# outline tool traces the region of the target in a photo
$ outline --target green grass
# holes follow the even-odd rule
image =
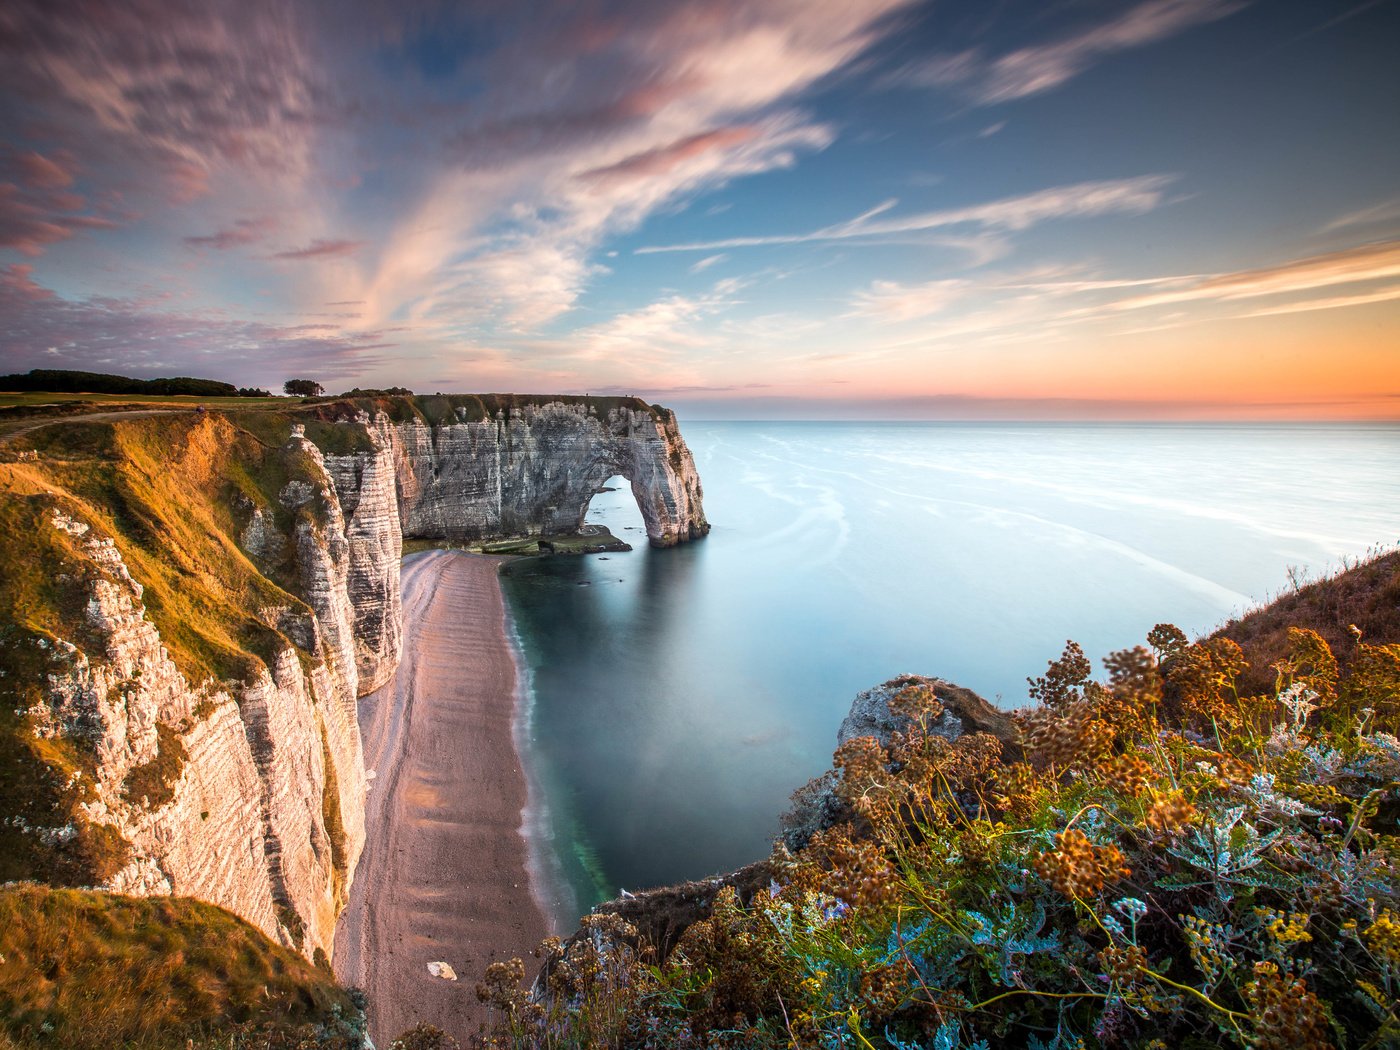
[[[171,800],[188,755],[177,731],[163,722],[156,725],[158,744],[157,753],[147,762],[130,769],[124,782],[124,793],[129,800],[136,802],[144,799],[146,808],[153,810],[160,808]]]
[[[290,532],[291,514],[281,509],[275,496],[289,478],[310,476],[309,465],[285,461],[222,417],[144,416],[118,422],[69,422],[33,433],[40,460],[35,463],[0,464],[0,494],[9,474],[14,490],[26,485],[53,493],[70,514],[115,541],[132,575],[143,584],[146,609],[179,668],[195,686],[207,679],[244,680],[286,643],[284,637],[257,619],[254,611],[263,606],[303,604],[288,590],[295,582],[290,564],[271,566],[271,579],[240,550],[237,540],[256,502],[271,512],[282,532]],[[53,562],[26,554],[32,535],[0,537],[0,556],[7,565],[24,566],[41,577],[52,571]],[[32,597],[13,606],[23,620],[47,614],[54,634],[70,628],[73,618]],[[38,531],[52,533],[46,521]]]
[[[196,407],[200,405],[241,410],[263,407],[285,408],[299,403],[300,398],[274,397],[203,397],[192,395],[117,394],[93,393],[25,392],[0,392],[0,408],[83,403],[101,406],[101,410],[109,410],[114,406],[135,405]]]
[[[338,906],[343,906],[347,899],[347,883],[349,875],[347,852],[347,839],[340,802],[339,780],[324,724],[319,726],[323,763],[325,773],[322,794],[322,811],[323,823],[329,838],[332,856],[333,891]]]
[[[184,898],[133,898],[90,891],[56,890],[32,885],[13,885],[0,889],[0,1050],[184,1050],[189,1039],[199,1046],[292,1046],[276,1038],[321,1023],[348,1033],[360,1014],[351,998],[328,973],[273,942],[249,924],[212,905]],[[269,1033],[262,1041],[238,1036],[260,1029]]]
[[[22,460],[9,445],[0,449],[0,625],[0,809],[34,827],[74,827],[74,839],[48,844],[11,822],[0,822],[0,878],[37,878],[68,885],[97,884],[119,869],[126,847],[111,830],[90,824],[78,808],[90,791],[95,760],[83,735],[37,733],[48,705],[47,675],[65,670],[57,645],[66,641],[100,658],[106,642],[92,630],[84,610],[97,568],[83,546],[91,536],[109,537],[144,590],[142,601],[174,664],[196,688],[207,679],[245,681],[290,640],[257,618],[258,609],[269,606],[309,612],[297,595],[291,543],[275,564],[258,567],[243,553],[236,540],[256,504],[267,509],[284,535],[290,533],[294,517],[275,501],[280,487],[308,465],[291,462],[223,416],[180,413],[106,421],[66,420],[28,435],[39,458]],[[179,774],[179,742],[167,728],[158,760],[132,772],[127,797],[163,801]],[[93,527],[88,537],[71,537],[53,526],[56,511]]]

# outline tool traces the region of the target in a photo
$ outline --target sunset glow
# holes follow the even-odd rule
[[[0,369],[65,368],[148,376],[189,374],[278,389],[288,375],[308,375],[332,389],[401,385],[418,389],[635,393],[699,418],[1400,419],[1400,82],[1400,7],[1384,0],[1341,4],[1236,0],[1092,0],[1088,3],[938,4],[888,0],[723,0],[507,4],[82,2],[13,1],[0,14]]]

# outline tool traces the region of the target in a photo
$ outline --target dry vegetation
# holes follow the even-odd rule
[[[591,915],[575,939],[546,945],[543,984],[532,995],[520,987],[523,965],[493,963],[477,993],[495,1006],[498,1025],[482,1042],[494,1047],[763,1048],[794,1047],[899,1050],[1248,1047],[1264,1050],[1392,1047],[1400,1036],[1400,646],[1348,641],[1345,672],[1317,632],[1294,628],[1266,692],[1244,690],[1244,654],[1228,639],[1191,643],[1175,628],[1160,626],[1143,646],[1108,658],[1106,682],[1094,682],[1084,654],[1071,644],[1031,688],[1038,705],[1020,718],[1026,760],[1014,760],[995,736],[974,732],[951,743],[925,730],[941,707],[927,687],[909,686],[895,700],[910,726],[885,745],[870,736],[849,741],[836,752],[838,792],[852,819],[818,832],[796,855],[776,849],[767,885],[743,896],[728,886],[664,954],[620,915]]]
[[[1400,641],[1400,551],[1389,551],[1335,575],[1308,583],[1300,580],[1271,603],[1221,627],[1214,636],[1232,639],[1242,647],[1254,670],[1246,673],[1246,685],[1256,691],[1270,685],[1273,665],[1287,653],[1289,627],[1305,627],[1318,633],[1345,664],[1352,650],[1353,628],[1366,640]]]
[[[182,898],[139,899],[100,893],[11,884],[0,893],[0,1050],[185,1050],[188,1044],[206,1050],[264,1050],[320,1047],[347,1050],[357,1046],[364,1019],[355,998],[337,986],[330,974],[274,943],[251,926],[214,906]]]

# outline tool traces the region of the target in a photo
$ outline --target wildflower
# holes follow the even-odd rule
[[[1098,961],[1113,985],[1117,987],[1129,987],[1142,981],[1142,972],[1148,968],[1148,959],[1142,948],[1135,944],[1110,946],[1103,949],[1098,953]]]
[[[1182,916],[1183,931],[1192,960],[1209,985],[1215,985],[1224,976],[1236,968],[1236,961],[1230,954],[1230,943],[1234,932],[1232,928],[1218,923],[1212,923],[1195,916]]]
[[[888,706],[892,713],[907,718],[911,721],[927,725],[939,717],[945,709],[930,686],[920,683],[912,683],[899,690],[889,701]]]
[[[1365,939],[1371,951],[1387,960],[1391,967],[1400,968],[1400,922],[1395,914],[1387,907],[1382,910],[1375,920],[1364,932]]]
[[[1281,971],[1274,962],[1259,962],[1254,965],[1254,979],[1245,986],[1244,995],[1251,1008],[1251,1018],[1256,1029],[1251,1045],[1258,1050],[1331,1050],[1332,1045],[1327,1037],[1326,1017],[1320,1002],[1308,989],[1303,979]]]
[[[1099,846],[1094,844],[1079,829],[1069,829],[1055,836],[1056,846],[1054,850],[1038,854],[1033,863],[1038,875],[1067,897],[1080,898],[1097,893],[1107,881],[1126,877],[1130,874],[1121,851],[1114,845]]]
[[[1135,925],[1148,912],[1148,906],[1141,900],[1131,897],[1125,897],[1116,902],[1113,907],[1127,918]]]
[[[1136,755],[1123,754],[1117,756],[1101,768],[1105,786],[1119,794],[1133,797],[1143,790],[1151,777],[1153,770],[1149,764]]]
[[[1272,940],[1281,945],[1289,945],[1310,942],[1313,937],[1307,932],[1308,916],[1302,913],[1279,913],[1267,908],[1255,908],[1255,914],[1261,919],[1261,927]]]
[[[1159,834],[1173,834],[1190,825],[1197,815],[1196,808],[1178,791],[1167,794],[1154,794],[1152,803],[1148,808],[1144,819],[1148,827]]]
[[[1095,718],[1086,704],[1079,702],[1057,710],[1048,707],[1034,710],[1025,716],[1026,740],[1029,749],[1044,763],[1061,767],[1073,765],[1077,762],[1092,762],[1105,753],[1111,745],[1115,732],[1111,726]]]

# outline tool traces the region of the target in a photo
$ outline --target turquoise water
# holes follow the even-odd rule
[[[560,924],[571,927],[579,911],[616,892],[707,875],[765,856],[790,793],[829,765],[837,728],[855,692],[905,671],[942,676],[1010,707],[1025,701],[1025,683],[1073,637],[1094,657],[1137,643],[1157,621],[1199,633],[1289,587],[1289,571],[1318,573],[1400,539],[1400,428],[730,423],[681,422],[704,484],[710,537],[666,552],[649,550],[628,486],[596,496],[588,515],[639,547],[629,554],[517,561],[504,581],[529,686],[526,759],[535,779],[537,844],[544,853],[546,892]]]

